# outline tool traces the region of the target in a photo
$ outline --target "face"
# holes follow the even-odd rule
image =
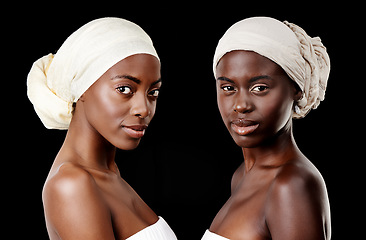
[[[155,113],[156,103],[161,85],[160,70],[160,62],[154,56],[146,54],[136,54],[123,59],[112,67],[99,78],[83,95],[79,100],[82,102],[86,118],[91,127],[93,128],[108,141],[115,146],[121,149],[127,150],[136,148],[139,143]]]
[[[224,55],[219,62],[216,69],[217,83],[217,99],[220,112],[224,122],[235,142],[242,147],[256,147],[267,142],[282,131],[288,130],[291,124],[293,104],[296,99],[301,95],[283,69],[269,59],[254,52],[241,50],[230,52]]]

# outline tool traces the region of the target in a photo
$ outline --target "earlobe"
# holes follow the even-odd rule
[[[299,115],[301,115],[301,111],[298,105],[299,99],[300,101],[303,95],[303,92],[297,87],[296,86],[295,91],[294,98],[293,111]]]

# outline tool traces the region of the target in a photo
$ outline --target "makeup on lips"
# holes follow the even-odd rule
[[[239,135],[243,136],[248,135],[252,133],[259,127],[259,123],[258,123],[254,121],[242,119],[238,119],[231,121],[231,124],[230,124],[233,131]]]
[[[122,128],[130,137],[138,139],[143,137],[145,133],[145,131],[148,126],[146,125],[123,125]]]

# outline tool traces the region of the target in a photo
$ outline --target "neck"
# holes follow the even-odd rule
[[[69,128],[64,144],[62,148],[67,150],[71,155],[74,162],[75,158],[75,161],[82,166],[99,170],[109,170],[116,171],[116,165],[114,159],[115,159],[116,147],[107,141],[95,128],[91,126],[87,120],[78,114],[78,111],[75,111],[74,115],[70,124]]]
[[[263,143],[259,146],[252,148],[242,148],[244,158],[245,172],[249,172],[255,165],[262,166],[278,166],[282,165],[288,161],[293,159],[301,153],[297,146],[293,136],[292,129],[292,120],[290,120],[283,129],[282,129],[274,136]]]

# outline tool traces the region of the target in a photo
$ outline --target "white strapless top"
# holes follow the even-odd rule
[[[155,223],[145,228],[126,239],[127,240],[177,240],[177,239],[174,233],[170,227],[167,223],[163,218],[159,216],[159,220]]]
[[[223,237],[215,233],[211,232],[208,230],[207,229],[201,240],[230,240],[230,239]]]

